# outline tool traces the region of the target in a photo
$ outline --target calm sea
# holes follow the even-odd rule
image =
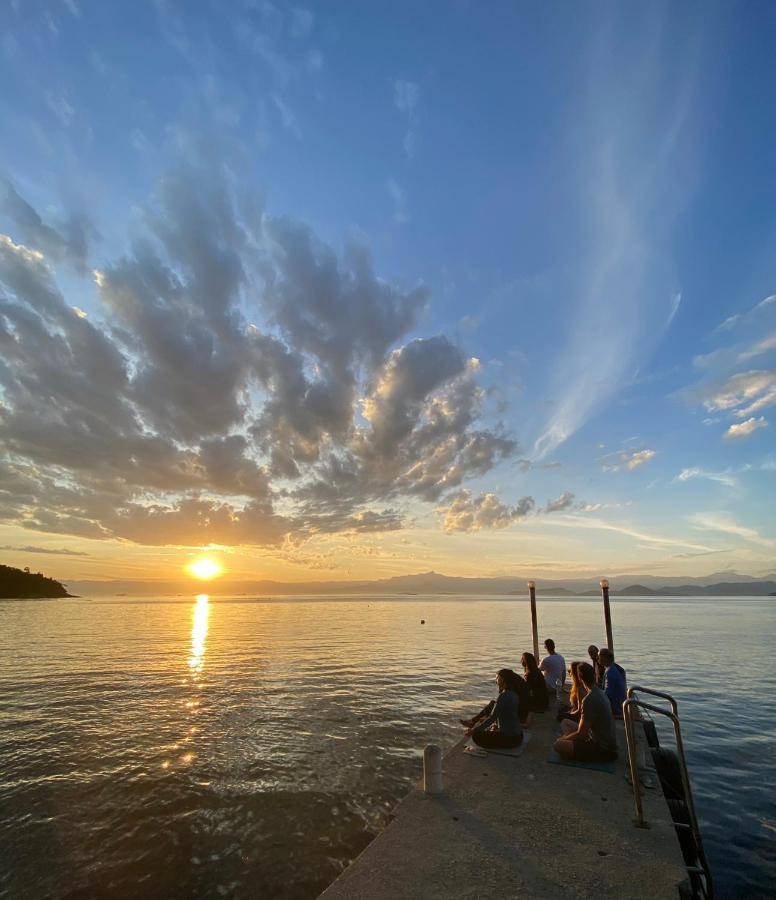
[[[15,898],[99,898],[314,897],[358,854],[385,822],[386,814],[420,774],[422,746],[431,741],[450,746],[461,733],[456,721],[492,695],[494,673],[501,666],[514,666],[531,641],[528,603],[514,598],[455,599],[435,597],[266,600],[192,598],[183,599],[105,599],[0,603],[0,895]],[[705,841],[720,897],[771,896],[776,873],[776,669],[776,603],[766,600],[649,600],[616,600],[613,610],[616,650],[632,681],[667,691],[678,697]],[[588,643],[604,643],[600,603],[584,599],[540,602],[540,637],[552,636],[568,661],[583,657]]]

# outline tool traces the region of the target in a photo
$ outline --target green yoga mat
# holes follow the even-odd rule
[[[615,762],[586,762],[567,760],[560,757],[553,749],[547,759],[547,763],[587,769],[611,774],[615,774]]]

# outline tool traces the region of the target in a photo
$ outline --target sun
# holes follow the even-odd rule
[[[223,569],[220,563],[214,558],[207,556],[201,556],[189,563],[186,567],[189,573],[196,578],[202,580],[209,580],[214,578],[221,574]]]

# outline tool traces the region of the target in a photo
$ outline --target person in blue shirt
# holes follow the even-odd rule
[[[623,718],[622,706],[626,698],[627,691],[626,674],[624,669],[615,662],[613,652],[608,648],[602,648],[598,655],[599,660],[604,669],[603,689],[611,705],[614,718]]]
[[[478,719],[466,731],[476,745],[487,749],[512,748],[519,746],[523,739],[523,732],[520,720],[520,703],[516,687],[517,675],[511,669],[501,669],[497,674],[496,681],[499,693],[488,715]],[[493,724],[497,724],[497,730],[490,730]]]

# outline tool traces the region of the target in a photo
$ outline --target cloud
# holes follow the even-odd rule
[[[441,508],[437,511],[443,515],[443,529],[447,534],[484,530],[501,529],[526,516],[534,509],[535,503],[532,497],[523,497],[514,507],[506,506],[495,494],[487,493],[474,497],[469,490],[464,489],[454,496],[449,506]]]
[[[413,113],[419,104],[420,100],[420,92],[418,84],[413,82],[397,79],[394,83],[394,104],[398,110],[409,114]]]
[[[608,455],[602,459],[602,470],[606,472],[617,472],[625,469],[632,471],[647,463],[656,455],[656,451],[652,449],[643,449],[641,450],[627,450]]]
[[[744,362],[774,350],[776,350],[776,333],[773,333],[759,340],[747,350],[739,354],[738,359],[739,362]]]
[[[721,512],[693,513],[687,518],[695,528],[707,531],[715,531],[733,535],[761,546],[772,548],[776,547],[776,541],[762,537],[757,530],[740,524],[733,517]]]
[[[420,89],[418,83],[396,79],[394,83],[394,105],[406,118],[407,126],[403,140],[403,147],[407,157],[412,158],[415,154],[417,143],[417,135],[416,131],[417,113],[420,102]]]
[[[26,553],[52,555],[56,555],[76,557],[86,557],[90,555],[85,552],[75,551],[65,548],[48,548],[28,545],[26,546],[19,546],[5,545],[0,547],[0,550]]]
[[[704,479],[723,484],[729,487],[735,487],[739,484],[736,477],[728,471],[720,472],[716,472],[708,471],[698,467],[684,468],[680,472],[673,480],[675,482],[685,482],[696,479]]]
[[[731,424],[725,433],[725,438],[729,439],[749,437],[755,431],[761,428],[767,427],[768,423],[764,416],[753,417],[741,423],[737,423]]]
[[[722,411],[731,413],[736,417],[742,419],[762,409],[776,404],[776,370],[752,370],[734,375],[720,384],[707,386],[702,397],[703,404],[708,412]]]
[[[84,214],[71,214],[62,222],[57,225],[46,224],[34,208],[22,197],[8,180],[0,180],[0,211],[14,226],[24,244],[43,253],[55,262],[65,261],[82,274],[87,271],[87,259],[90,242],[96,238],[96,231]]]
[[[35,213],[22,216],[15,227],[36,238],[41,250],[0,235],[0,519],[30,530],[160,545],[245,544],[278,548],[322,534],[358,534],[403,528],[405,502],[438,502],[518,451],[514,439],[497,423],[482,425],[484,391],[478,383],[480,364],[444,335],[409,338],[430,298],[424,285],[396,285],[376,275],[368,247],[352,242],[338,255],[302,223],[268,214],[246,191],[236,197],[226,173],[213,165],[181,167],[161,183],[142,213],[140,233],[123,256],[106,260],[93,274],[100,314],[84,316],[61,290],[53,263],[67,260],[61,231],[48,232]]]
[[[698,80],[697,53],[690,49],[698,43],[697,27],[682,33],[689,53],[679,55],[669,53],[663,14],[655,8],[649,20],[657,38],[624,59],[609,27],[602,25],[593,49],[594,64],[573,101],[583,123],[576,160],[568,160],[581,194],[567,196],[566,211],[578,217],[575,232],[586,237],[554,291],[571,298],[568,312],[556,320],[553,354],[556,361],[547,387],[553,401],[534,444],[534,457],[542,460],[573,435],[623,388],[633,382],[679,310],[680,287],[673,260],[673,229],[690,195],[688,160],[696,155],[691,120]],[[640,99],[636,107],[627,99],[635,89]],[[630,90],[622,90],[616,85],[630,84]]]
[[[284,128],[288,131],[292,133],[297,140],[302,140],[302,134],[296,115],[287,103],[277,94],[272,94],[272,100],[280,116],[281,122]]]
[[[621,534],[635,539],[643,543],[669,547],[674,546],[702,552],[714,549],[707,546],[676,537],[658,535],[625,525],[610,522],[585,516],[565,515],[543,520],[547,523],[557,526],[572,528],[601,530]]]
[[[388,192],[393,204],[393,219],[398,224],[404,224],[409,221],[409,217],[406,194],[393,179],[389,179],[387,184]]]
[[[549,501],[543,509],[547,513],[559,512],[574,506],[574,495],[571,491],[566,491],[557,498]]]

